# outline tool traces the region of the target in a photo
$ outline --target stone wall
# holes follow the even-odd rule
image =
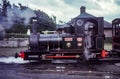
[[[28,46],[28,38],[11,38],[9,39],[5,39],[0,41],[0,47],[21,47]]]

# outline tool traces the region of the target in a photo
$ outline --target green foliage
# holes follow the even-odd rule
[[[44,31],[47,30],[52,31],[50,30],[55,30],[55,26],[56,26],[54,19],[50,18],[45,12],[38,10],[36,10],[35,13],[38,19],[38,32]]]
[[[47,23],[45,24],[38,24],[38,32],[41,32],[46,30],[51,31],[55,30],[55,25],[53,24]]]
[[[7,29],[7,33],[26,33],[27,31],[27,26],[26,26],[23,24],[14,24],[12,28],[8,30]]]

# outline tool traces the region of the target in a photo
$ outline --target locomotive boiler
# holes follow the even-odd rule
[[[24,51],[22,51],[18,54],[15,55],[16,58],[19,57],[23,58],[25,60],[43,60],[60,59],[72,59],[83,60],[87,60],[99,58],[104,57],[106,56],[106,52],[104,49],[104,41],[105,37],[103,29],[103,17],[91,17],[89,18],[74,18],[74,19],[73,23],[68,26],[70,27],[65,27],[64,29],[64,33],[57,32],[57,31],[51,34],[41,34],[37,32],[37,18],[32,18],[32,33],[30,34],[29,41],[29,46],[28,50]]]

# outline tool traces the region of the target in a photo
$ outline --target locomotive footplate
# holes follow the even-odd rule
[[[72,52],[74,53],[70,52],[72,53],[66,52],[53,52],[45,51],[41,52],[43,51],[39,52],[27,52],[29,51],[25,52],[27,51],[23,51],[18,54],[16,52],[15,58],[20,57],[24,59],[25,60],[43,60],[56,59],[76,59],[80,58],[80,56],[81,54],[77,52]]]
[[[56,52],[58,51],[54,52],[45,51],[37,52],[29,52],[31,51],[27,52],[29,51],[25,52],[27,51],[23,51],[18,54],[16,53],[15,57],[17,57],[15,58],[19,57],[23,58],[25,60],[44,60],[59,59],[78,59],[76,60],[81,59],[83,58],[84,60],[83,54],[82,53],[74,52],[73,53],[71,52],[72,53],[66,52]],[[120,53],[113,51],[114,50],[110,51],[102,50],[102,52],[95,55],[98,55],[94,58],[101,61],[107,61],[114,60],[112,61],[116,60],[120,60]]]

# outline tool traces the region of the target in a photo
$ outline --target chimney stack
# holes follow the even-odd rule
[[[86,12],[86,7],[85,6],[81,6],[80,11],[81,14]]]

